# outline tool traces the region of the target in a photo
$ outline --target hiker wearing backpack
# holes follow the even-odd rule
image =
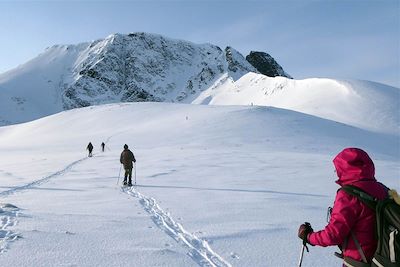
[[[92,154],[93,146],[91,142],[90,141],[87,147],[88,152],[89,151],[88,157],[92,157]]]
[[[121,154],[120,159],[120,163],[123,164],[125,171],[124,179],[123,184],[125,185],[132,186],[132,175],[133,163],[131,162],[136,162],[136,160],[133,153],[128,149],[128,145],[126,144],[125,143],[123,152]],[[127,182],[127,178],[129,178],[128,183]]]
[[[298,232],[298,236],[305,242],[315,246],[331,246],[338,245],[343,253],[337,255],[343,256],[344,262],[344,266],[365,267],[370,266],[375,253],[377,249],[378,242],[376,236],[376,214],[375,209],[370,207],[358,197],[352,193],[348,193],[348,188],[354,188],[358,192],[364,192],[363,196],[371,196],[375,203],[384,202],[378,200],[385,200],[388,196],[388,189],[382,184],[375,179],[375,170],[373,162],[366,152],[357,148],[346,148],[335,157],[333,162],[339,179],[335,182],[342,187],[337,192],[329,223],[322,231],[313,232],[312,226],[304,224],[300,225]],[[393,266],[399,266],[396,260],[400,258],[400,255],[397,255]],[[399,250],[393,246],[390,250]],[[397,238],[397,243],[400,238],[400,232]],[[393,233],[398,234],[396,228]],[[386,267],[391,265],[380,265]]]

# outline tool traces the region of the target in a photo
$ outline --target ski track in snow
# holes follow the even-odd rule
[[[189,249],[188,255],[198,264],[201,266],[222,267],[232,267],[232,265],[226,261],[219,255],[213,251],[207,242],[188,232],[179,223],[175,222],[168,212],[165,211],[159,206],[154,198],[148,197],[142,194],[132,187],[133,188],[122,188],[122,191],[136,198],[138,198],[145,211],[149,213],[154,223],[161,229],[179,243],[180,243]]]
[[[8,248],[8,244],[22,236],[12,231],[7,228],[12,227],[18,223],[17,218],[19,215],[19,208],[11,204],[6,203],[0,204],[0,253],[4,253]],[[21,191],[30,189],[43,184],[47,182],[51,179],[55,177],[63,174],[70,170],[73,166],[87,159],[86,157],[73,162],[68,165],[63,169],[45,177],[32,182],[27,184],[23,186],[16,187],[12,189],[4,191],[0,193],[0,197],[5,197],[16,193]]]
[[[19,214],[19,208],[11,204],[0,204],[0,253],[4,253],[7,250],[9,242],[11,242],[15,240],[20,237],[19,234],[8,229],[6,228],[11,227],[17,224],[17,218]]]
[[[73,166],[87,159],[87,157],[80,159],[71,163],[68,165],[63,169],[47,176],[43,178],[39,179],[25,185],[17,187],[1,192],[0,193],[0,197],[3,197],[11,195],[21,191],[27,190],[43,184],[47,182],[51,179],[55,177],[63,174],[70,170]]]

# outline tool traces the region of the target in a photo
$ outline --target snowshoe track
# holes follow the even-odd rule
[[[16,233],[8,229],[8,228],[16,225],[17,223],[17,218],[19,214],[19,208],[13,205],[9,204],[1,204],[0,202],[0,253],[4,253],[8,248],[8,244],[16,239],[20,237],[18,233]]]
[[[145,211],[149,213],[154,223],[161,229],[175,240],[189,249],[188,255],[198,264],[201,266],[222,267],[231,267],[231,264],[224,260],[221,256],[214,252],[206,241],[201,239],[185,230],[182,225],[174,221],[168,212],[166,212],[159,206],[154,198],[148,197],[140,193],[134,187],[130,188],[122,187],[122,191],[136,198],[138,198]]]
[[[0,197],[2,197],[14,194],[18,192],[26,190],[43,184],[47,182],[51,179],[55,177],[63,174],[70,170],[73,166],[87,159],[87,157],[75,161],[68,165],[63,169],[47,176],[43,178],[39,179],[25,185],[17,187],[1,192],[0,193]]]
[[[19,215],[19,208],[11,204],[6,203],[0,204],[0,253],[4,253],[8,248],[8,244],[21,236],[17,233],[10,230],[8,228],[16,225],[18,221],[16,220]],[[51,179],[55,177],[63,174],[70,170],[74,166],[79,163],[87,159],[86,157],[75,161],[68,165],[63,169],[45,177],[32,182],[22,186],[16,187],[6,191],[0,192],[0,197],[5,197],[17,193],[21,191],[27,190],[40,185],[47,182]]]

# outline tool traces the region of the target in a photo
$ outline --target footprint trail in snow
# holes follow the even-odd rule
[[[16,233],[9,229],[9,227],[15,226],[17,222],[17,218],[19,214],[19,208],[11,204],[5,203],[0,203],[0,253],[2,253],[6,251],[8,247],[8,244],[13,241],[19,237],[18,233]]]
[[[0,253],[4,253],[8,248],[8,244],[21,236],[9,229],[17,224],[17,218],[19,215],[19,208],[11,204],[7,203],[0,203]],[[54,177],[62,175],[69,171],[72,167],[81,162],[87,159],[86,157],[73,162],[68,165],[63,169],[47,176],[34,181],[25,185],[17,187],[1,192],[0,193],[0,197],[6,197],[15,193],[33,188],[41,185],[47,182]]]
[[[138,198],[145,211],[149,213],[154,223],[162,230],[175,240],[189,249],[188,255],[197,263],[201,266],[222,267],[231,267],[232,265],[225,260],[213,250],[206,241],[201,239],[185,230],[182,225],[174,221],[170,214],[162,209],[158,204],[154,198],[148,197],[142,194],[132,187],[127,189],[123,187],[122,191],[136,198]]]
[[[7,190],[0,192],[0,197],[3,197],[14,194],[18,192],[36,187],[41,185],[47,182],[51,179],[57,176],[62,175],[67,172],[74,166],[79,163],[87,159],[86,157],[81,159],[80,159],[73,162],[68,165],[63,169],[47,176],[22,186],[17,187]]]

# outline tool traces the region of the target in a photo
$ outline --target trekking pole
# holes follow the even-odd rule
[[[304,239],[302,243],[302,247],[300,255],[300,258],[298,263],[298,267],[301,267],[303,259],[304,254],[304,250],[306,249],[308,253],[309,251],[309,250],[306,244],[306,239]],[[311,227],[310,223],[306,222],[305,223],[306,227],[310,227],[311,229]]]
[[[136,187],[136,162],[134,162],[134,166],[135,172],[134,177],[135,175],[135,183],[134,183]]]
[[[120,177],[122,167],[122,163],[120,166],[119,174],[118,176],[117,185],[118,185]]]
[[[298,263],[298,267],[301,267],[303,259],[304,252],[305,246],[306,245],[302,245],[301,253],[300,254],[300,258]]]

